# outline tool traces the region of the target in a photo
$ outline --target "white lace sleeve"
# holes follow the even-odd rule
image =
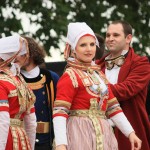
[[[55,140],[56,146],[64,144],[65,145],[67,145],[67,141],[66,128],[66,118],[65,117],[57,116],[58,117],[54,117],[53,121],[54,127]]]
[[[1,111],[0,114],[0,150],[5,150],[6,145],[8,136],[9,129],[10,123],[10,118],[9,113],[5,111]]]
[[[129,122],[124,114],[125,113],[120,112],[122,113],[119,113],[114,116],[110,118],[113,122],[120,130],[126,137],[128,137],[130,133],[134,131],[134,130],[131,125],[130,122]]]
[[[29,138],[32,150],[34,150],[35,143],[36,133],[36,126],[37,126],[35,113],[33,113],[25,115],[24,120],[24,124],[27,135]]]

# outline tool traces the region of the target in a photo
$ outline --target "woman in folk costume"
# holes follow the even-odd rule
[[[54,103],[53,119],[54,127],[55,138],[56,150],[117,150],[118,148],[117,142],[110,124],[106,118],[110,118],[117,127],[128,137],[130,141],[132,146],[132,150],[139,150],[141,146],[141,140],[136,136],[134,131],[121,109],[117,100],[113,95],[110,89],[109,84],[103,74],[100,70],[100,66],[98,66],[92,61],[95,55],[96,49],[96,45],[99,46],[97,39],[95,35],[89,26],[85,23],[78,23],[70,23],[68,26],[68,33],[67,37],[68,43],[65,50],[65,56],[67,60],[67,67],[64,73],[58,82],[57,86],[57,90],[56,99]],[[72,57],[68,57],[70,50],[72,50]]]
[[[28,46],[26,40],[17,35],[16,36],[12,36],[3,38],[0,39],[0,150],[34,150],[35,137],[36,129],[36,120],[34,107],[35,97],[33,93],[27,86],[27,85],[20,74],[20,70],[21,64],[19,64],[15,63],[15,58],[18,56],[22,57],[25,61],[28,56]],[[23,126],[23,121],[24,123],[24,129]]]

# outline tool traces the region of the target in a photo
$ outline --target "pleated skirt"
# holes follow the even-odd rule
[[[101,127],[102,144],[102,148],[97,149],[96,142],[96,135],[94,127],[92,121],[91,122],[90,118],[86,117],[70,116],[67,121],[67,135],[68,143],[67,150],[118,150],[118,144],[116,139],[112,128],[109,124],[107,120],[105,119],[98,118],[100,129]]]

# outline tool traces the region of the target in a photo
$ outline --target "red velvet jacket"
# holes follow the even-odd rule
[[[134,51],[131,47],[130,49],[124,63],[121,68],[118,77],[118,83],[113,85],[111,83],[111,88],[114,94],[117,98],[126,116],[133,127],[137,135],[142,141],[142,150],[150,150],[150,123],[148,119],[148,116],[146,112],[145,101],[146,103],[147,87],[148,83],[150,79],[150,65],[147,58],[146,57],[142,57],[134,53]],[[131,148],[129,140],[117,129],[115,129],[115,134],[118,141],[119,146],[119,150],[130,150]],[[105,65],[104,60],[106,56],[96,62],[96,63],[101,65],[101,68],[104,73],[105,71]]]

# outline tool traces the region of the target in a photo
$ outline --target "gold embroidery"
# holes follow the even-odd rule
[[[96,97],[100,97],[99,94],[95,93],[88,88],[90,87],[86,87],[86,91],[91,95]]]
[[[0,80],[2,80],[8,82],[9,82],[15,86],[15,85],[11,78],[7,78],[9,77],[5,74],[1,74],[0,76]]]
[[[13,97],[17,96],[17,90],[16,89],[14,90],[10,90],[10,93],[8,95],[9,99],[11,97]]]
[[[18,150],[19,148],[19,141],[18,136],[16,131],[16,127],[10,126],[10,130],[13,138],[12,137],[13,141],[13,150]]]
[[[99,98],[103,101],[106,97],[107,99],[108,94],[109,94],[107,89],[104,94],[104,91],[103,93],[100,85],[101,83],[98,77],[96,76],[99,75],[101,79],[102,79],[105,84],[108,84],[108,81],[105,76],[100,70],[100,66],[94,65],[96,66],[89,66],[88,68],[87,63],[84,67],[83,64],[77,63],[76,65],[76,62],[69,62],[67,63],[68,67],[67,70],[71,69],[73,73],[74,71],[74,75],[78,74],[82,82],[85,87],[87,92],[91,95],[98,97],[101,97]],[[72,79],[74,78],[71,78],[73,83],[76,82]],[[71,77],[71,72],[70,75]],[[77,80],[76,81],[77,83]]]
[[[22,127],[14,126],[10,126],[10,130],[12,135],[13,143],[13,150],[18,150],[19,148],[19,139],[21,143],[21,146],[22,150],[28,150],[26,149],[31,150],[30,143],[29,145],[29,140],[24,129]],[[19,134],[19,138],[18,136]],[[27,142],[27,146],[26,144]]]
[[[26,150],[27,148],[27,146],[25,142],[25,138],[21,129],[22,128],[17,128],[17,129],[19,136],[21,144],[21,146],[22,150]]]
[[[117,99],[116,98],[116,97],[113,98],[108,100],[108,105],[111,105],[113,103],[118,103]]]
[[[41,78],[42,79],[37,82],[33,83],[28,83],[29,87],[33,90],[39,89],[43,87],[45,82],[46,82],[46,79],[45,75]]]
[[[92,86],[93,83],[92,82],[90,78],[88,77],[90,76],[86,76],[84,72],[81,70],[77,69],[73,69],[79,76],[82,82],[85,87],[88,86]]]
[[[71,80],[74,87],[75,88],[79,87],[78,86],[78,82],[75,74],[73,70],[71,69],[73,68],[68,68],[68,70],[67,68],[65,72],[69,74],[67,75],[69,75]]]
[[[10,70],[4,69],[5,70],[0,70],[6,75],[2,77],[5,77],[7,81],[13,84],[16,88],[18,99],[20,107],[20,109],[18,113],[15,117],[16,118],[20,118],[20,116],[21,116],[23,112],[27,111],[27,108],[31,107],[29,106],[33,104],[34,104],[35,100],[35,96],[32,91],[32,90],[28,88],[27,84],[24,80],[22,76],[20,75],[16,76],[19,78],[17,80],[16,77],[13,76]]]

